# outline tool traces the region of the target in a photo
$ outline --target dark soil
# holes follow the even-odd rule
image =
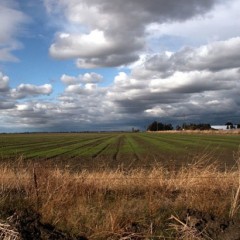
[[[40,219],[40,215],[37,213],[31,210],[25,210],[21,211],[16,211],[12,216],[8,218],[8,224],[10,224],[13,228],[17,230],[23,240],[87,240],[89,239],[84,236],[72,236],[67,233],[61,231],[56,229],[55,227],[49,224],[42,223]]]
[[[208,213],[204,213],[196,210],[188,209],[182,216],[180,220],[184,223],[190,228],[188,229],[194,229],[198,237],[203,237],[200,239],[226,240],[240,240],[240,219],[232,218],[234,219],[224,218],[219,218],[213,215]],[[179,235],[180,235],[184,234],[180,232]],[[181,236],[177,236],[175,237],[179,237]]]
[[[194,230],[195,235],[197,239],[228,240],[240,240],[240,219],[220,218],[211,214],[202,212],[196,210],[188,209],[183,213],[179,219],[183,223],[187,225],[189,230]],[[15,228],[23,240],[89,240],[86,236],[81,235],[77,236],[70,235],[69,233],[64,232],[57,229],[52,225],[45,223],[41,223],[41,217],[39,214],[32,210],[27,209],[27,210],[16,211],[12,216],[8,218],[7,223],[12,226],[13,230]],[[125,231],[124,235],[112,237],[107,239],[122,239],[141,240],[146,239],[141,233],[145,226],[135,222],[130,224],[126,227],[125,225]],[[175,233],[172,239],[185,239],[184,237],[187,231],[180,231]],[[171,220],[173,224],[179,224],[181,223]]]

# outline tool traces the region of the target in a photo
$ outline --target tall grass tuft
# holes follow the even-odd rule
[[[178,224],[188,228],[187,222],[183,220],[187,209],[193,209],[198,212],[211,214],[221,219],[237,217],[239,212],[240,169],[223,170],[213,161],[208,162],[209,156],[205,154],[191,164],[176,170],[170,170],[158,164],[150,169],[139,168],[125,170],[121,168],[115,170],[109,169],[101,169],[93,171],[83,170],[79,172],[74,172],[66,168],[51,167],[38,163],[26,165],[20,162],[13,164],[0,164],[0,218],[5,219],[18,209],[32,208],[39,212],[43,223],[49,223],[62,230],[75,234],[85,235],[90,239],[154,239],[175,238],[177,229],[169,228],[170,216],[180,216],[174,218],[179,220]],[[233,199],[232,192],[236,192]],[[189,229],[193,233],[193,229]]]

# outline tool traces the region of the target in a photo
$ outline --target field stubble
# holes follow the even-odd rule
[[[4,163],[0,164],[0,182],[1,186],[0,205],[0,218],[5,219],[16,211],[31,209],[40,214],[42,223],[48,223],[63,231],[77,235],[86,236],[86,239],[209,239],[235,239],[240,236],[240,232],[238,228],[239,222],[240,167],[230,170],[219,170],[219,166],[208,159],[208,154],[203,154],[189,165],[176,170],[170,170],[158,164],[149,169],[143,168],[124,170],[120,168],[115,170],[107,168],[98,170],[73,172],[67,169],[48,166],[46,164],[36,163],[23,164],[21,159],[12,165]],[[240,150],[235,155],[236,164],[240,164]]]

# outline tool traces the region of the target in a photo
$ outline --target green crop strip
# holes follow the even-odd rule
[[[182,132],[180,133],[85,133],[81,133],[31,134],[0,134],[0,159],[4,160],[11,159],[15,159],[23,155],[25,160],[38,159],[53,159],[57,158],[66,161],[84,161],[88,159],[96,160],[101,159],[107,161],[115,161],[116,165],[121,164],[121,161],[130,162],[134,161],[140,164],[145,161],[150,163],[155,160],[168,162],[169,159],[178,159],[182,162],[186,162],[196,155],[210,151],[220,161],[234,163],[233,152],[237,151],[240,145],[240,135],[213,135],[201,133],[202,134],[191,134]]]

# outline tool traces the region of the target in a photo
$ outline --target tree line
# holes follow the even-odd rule
[[[178,130],[208,130],[212,129],[210,124],[206,123],[201,123],[197,124],[193,123],[184,123],[180,126],[181,125],[177,125],[175,129]],[[165,124],[161,122],[154,121],[147,127],[147,131],[164,131],[173,130],[174,128],[171,123]],[[233,124],[229,122],[225,124],[227,127],[227,129],[231,129],[235,128]],[[240,128],[240,124],[237,124],[237,128]]]
[[[159,131],[172,130],[174,129],[172,125],[173,124],[164,124],[160,122],[155,121],[153,122],[147,127],[147,131]]]

